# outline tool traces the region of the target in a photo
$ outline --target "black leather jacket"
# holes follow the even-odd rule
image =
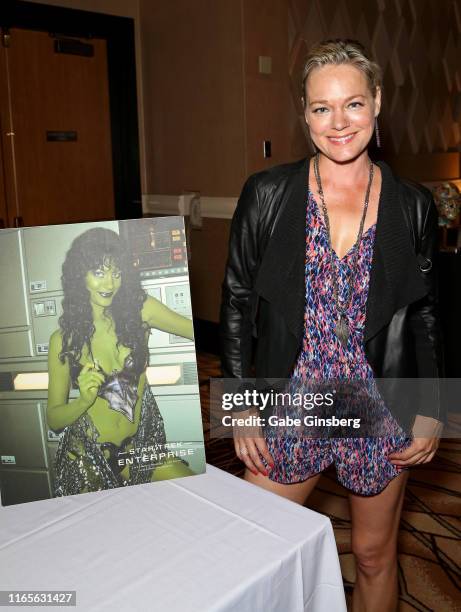
[[[309,159],[294,163],[278,166],[251,176],[244,185],[232,222],[227,267],[223,285],[220,329],[223,377],[252,377],[252,337],[257,336],[254,375],[259,378],[288,378],[302,344],[305,301],[305,210],[307,195]],[[437,315],[435,252],[437,245],[437,212],[429,191],[420,185],[398,179],[386,164],[380,162],[382,182],[367,304],[364,335],[365,353],[376,378],[396,379],[393,393],[385,398],[392,411],[403,425],[408,426],[416,413],[444,420],[438,396],[423,401],[408,397],[401,399],[397,379],[420,378],[434,379],[442,376],[443,365],[441,336]]]

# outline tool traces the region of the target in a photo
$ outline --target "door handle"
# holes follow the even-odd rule
[[[24,226],[24,222],[22,216],[15,216],[13,222],[14,227],[18,228]]]

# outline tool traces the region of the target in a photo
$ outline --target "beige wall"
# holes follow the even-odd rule
[[[178,194],[185,190],[197,190],[207,196],[237,196],[247,175],[257,170],[286,161],[290,158],[290,98],[288,72],[288,16],[286,0],[180,0],[154,3],[148,0],[141,0],[143,79],[145,86],[146,142],[148,174],[147,191],[151,193]],[[273,69],[270,75],[258,74],[258,56],[271,56]],[[272,159],[263,159],[263,140],[272,141]]]
[[[288,17],[287,2],[283,0],[244,0],[242,4],[243,8],[244,77],[244,94],[246,146],[246,161],[245,176],[264,168],[289,161],[293,159],[290,135],[290,118],[293,111],[290,95],[288,72]],[[258,56],[268,56],[272,58],[272,75],[259,74]],[[263,141],[268,139],[272,141],[272,158],[263,159]]]
[[[238,197],[245,179],[250,173],[295,158],[291,146],[291,124],[295,115],[290,94],[288,66],[288,9],[286,0],[176,0],[168,2],[141,0],[140,13],[142,44],[147,173],[147,193],[176,195],[186,191],[195,190],[208,197]],[[191,230],[191,284],[194,316],[216,322],[219,316],[220,290],[227,253],[229,221],[221,219],[204,219],[202,230]],[[272,60],[272,75],[259,74],[258,56],[270,56]],[[263,159],[263,140],[272,140],[272,158]]]
[[[175,0],[171,2],[155,2],[141,0],[143,79],[145,84],[146,144],[148,174],[147,193],[178,194],[185,190],[197,190],[208,196],[226,196],[235,194],[244,177],[245,128],[244,121],[242,64],[243,58],[240,0]]]
[[[189,235],[192,258],[189,265],[192,302],[194,316],[209,321],[218,322],[221,292],[221,285],[224,275],[225,264],[227,256],[227,248],[230,226],[229,220],[213,218],[203,218],[203,230],[191,230]]]

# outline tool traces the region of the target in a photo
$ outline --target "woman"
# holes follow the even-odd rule
[[[436,243],[437,215],[428,190],[398,179],[384,163],[374,164],[367,155],[381,105],[381,71],[357,42],[328,40],[311,49],[303,72],[303,102],[307,126],[317,153],[311,159],[270,169],[251,177],[244,186],[232,224],[228,264],[223,289],[221,320],[224,377],[251,377],[252,329],[257,337],[254,371],[259,378],[324,379],[351,379],[367,381],[384,377],[396,382],[379,406],[389,435],[369,438],[323,439],[271,436],[267,430],[259,435],[235,432],[234,441],[237,455],[246,465],[245,479],[302,504],[326,467],[334,462],[340,482],[349,490],[353,548],[357,569],[352,609],[383,612],[395,610],[397,603],[397,533],[409,466],[431,461],[437,448],[442,416],[438,402],[419,404],[411,438],[404,434],[412,419],[412,398],[399,393],[398,379],[421,377],[435,378],[441,375],[441,345],[435,306],[434,252]]]
[[[173,312],[145,292],[118,234],[108,229],[93,228],[74,239],[62,267],[63,313],[59,320],[60,328],[52,334],[49,347],[49,380],[47,418],[50,428],[62,433],[55,461],[55,495],[60,496],[104,489],[191,474],[185,463],[176,458],[167,449],[163,421],[147,381],[145,369],[148,363],[148,337],[151,326],[193,340],[192,321]],[[79,389],[79,397],[69,400],[70,388]]]

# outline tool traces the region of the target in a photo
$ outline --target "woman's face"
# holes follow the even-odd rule
[[[87,273],[85,278],[86,286],[90,295],[90,304],[105,308],[109,307],[112,303],[114,297],[120,288],[121,284],[121,273],[119,268],[113,263],[108,263],[103,265],[95,270],[92,270]]]
[[[380,112],[381,93],[378,87],[375,98],[371,93],[366,76],[361,70],[349,64],[327,65],[313,70],[306,82],[306,102],[305,117],[313,142],[320,151],[331,160],[340,163],[351,161],[356,158],[366,149],[374,131],[375,118]]]

